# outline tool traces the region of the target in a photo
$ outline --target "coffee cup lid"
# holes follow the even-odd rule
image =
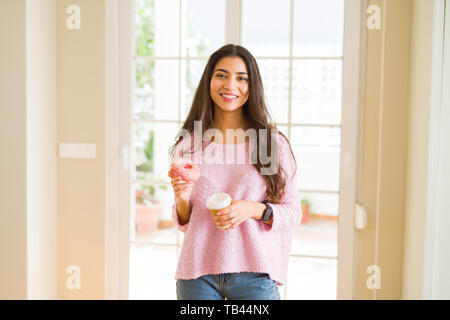
[[[206,207],[211,210],[219,210],[224,208],[231,204],[231,196],[226,193],[216,193],[208,198],[206,203]]]

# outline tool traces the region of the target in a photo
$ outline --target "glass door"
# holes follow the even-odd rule
[[[132,182],[135,189],[135,212],[131,213],[134,226],[130,251],[129,298],[134,299],[176,299],[174,275],[184,234],[176,229],[171,219],[173,193],[167,173],[169,168],[169,149],[189,110],[195,90],[209,55],[225,43],[225,39],[238,39],[257,59],[262,76],[270,113],[277,126],[289,138],[297,161],[299,176],[299,194],[303,211],[302,223],[296,227],[290,259],[287,284],[279,289],[283,299],[336,299],[338,290],[338,234],[342,191],[349,186],[342,186],[343,120],[348,109],[343,108],[344,51],[344,4],[345,0],[278,0],[276,6],[269,0],[212,1],[200,0],[135,0],[135,80],[133,119],[135,162],[135,178]],[[239,27],[235,27],[236,16],[241,17]]]

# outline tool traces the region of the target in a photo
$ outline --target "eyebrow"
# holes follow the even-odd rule
[[[217,69],[213,72],[217,72],[220,71],[225,73],[229,73],[230,72],[224,69]],[[243,74],[248,75],[246,72],[236,72],[236,74]]]

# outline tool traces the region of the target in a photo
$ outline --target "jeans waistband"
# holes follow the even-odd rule
[[[222,273],[224,274],[219,274],[218,276],[218,280],[219,284],[224,284],[229,281],[232,275],[231,273]]]

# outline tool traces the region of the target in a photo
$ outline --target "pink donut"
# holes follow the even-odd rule
[[[198,167],[194,164],[192,162],[190,159],[182,158],[177,158],[174,162],[171,167],[174,176],[179,176],[185,181],[189,182],[193,182],[197,180],[200,176],[200,171]]]

